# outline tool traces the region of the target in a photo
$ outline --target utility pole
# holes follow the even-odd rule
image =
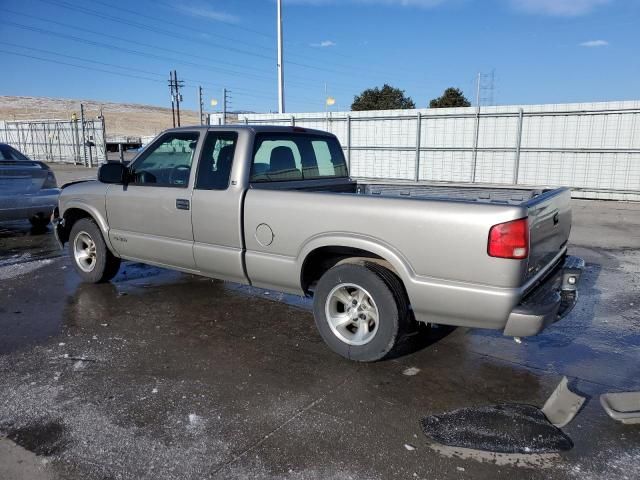
[[[174,90],[173,73],[174,72],[170,71],[170,76],[169,83],[171,100],[172,120],[173,126],[175,129],[176,124],[175,111],[175,95]]]
[[[222,125],[226,125],[227,110],[228,110],[230,94],[231,92],[225,88],[223,88],[223,103],[222,108],[223,112],[222,113]]]
[[[200,85],[198,88],[199,107],[199,111],[200,125],[203,125],[203,105],[202,88]]]
[[[476,106],[479,111],[480,107],[480,103],[481,101],[480,96],[481,88],[482,74],[480,71],[477,76],[476,101]]]
[[[176,106],[177,126],[179,127],[181,126],[180,117],[180,103],[182,100],[182,96],[180,93],[180,88],[183,87],[184,83],[183,81],[178,81],[177,74],[176,70],[173,70],[174,83],[176,102]]]
[[[277,0],[277,53],[278,57],[277,61],[278,79],[278,103],[279,113],[285,113],[284,84],[283,46],[282,14],[282,0]]]

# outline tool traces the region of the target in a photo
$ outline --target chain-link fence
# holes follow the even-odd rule
[[[359,178],[429,182],[477,183],[534,186],[568,186],[573,188],[575,197],[613,199],[640,200],[640,101],[600,103],[497,107],[384,111],[279,114],[240,114],[238,121],[253,124],[284,124],[330,131],[339,137],[349,162],[352,175]]]
[[[77,119],[73,120],[34,120],[0,121],[0,142],[10,144],[32,159],[47,162],[72,163],[89,167],[97,166],[107,161],[106,150],[104,121],[100,119],[94,119],[86,120]]]

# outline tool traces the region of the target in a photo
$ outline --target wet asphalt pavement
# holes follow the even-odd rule
[[[640,390],[640,204],[575,201],[571,253],[587,260],[577,307],[569,316],[540,335],[517,343],[492,331],[435,328],[430,336],[416,340],[401,357],[373,364],[357,364],[341,359],[327,349],[316,332],[308,301],[127,262],[112,284],[80,285],[68,258],[58,250],[51,232],[33,232],[25,222],[0,225],[0,479],[147,479],[257,478],[261,479],[516,478],[640,478],[640,426],[618,424],[605,415],[597,396],[608,391]],[[527,455],[494,454],[433,444],[423,435],[421,418],[462,408],[508,403],[520,403],[542,406],[564,374],[569,377],[571,389],[589,397],[585,407],[564,430],[575,446],[559,454]]]

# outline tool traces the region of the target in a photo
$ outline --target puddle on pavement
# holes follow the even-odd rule
[[[572,440],[563,432],[550,423],[540,409],[534,406],[521,404],[499,404],[499,405],[465,408],[442,414],[428,416],[422,419],[421,424],[426,436],[443,445],[492,452],[511,454],[546,454],[570,450],[573,446]]]
[[[0,224],[0,260],[7,264],[13,259],[21,261],[27,256],[33,260],[37,259],[58,257],[63,253],[57,244],[50,228],[33,228],[28,221],[16,221],[12,222],[4,222]]]
[[[225,282],[225,288],[231,291],[251,296],[282,303],[309,311],[313,311],[313,301],[311,298],[270,290],[229,282]]]
[[[8,430],[6,437],[22,447],[38,455],[45,456],[49,456],[56,455],[65,449],[68,442],[64,426],[58,421],[46,421],[37,422],[18,428]]]

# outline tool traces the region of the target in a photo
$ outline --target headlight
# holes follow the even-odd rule
[[[44,182],[42,188],[45,189],[53,188],[57,188],[57,182],[54,174],[50,169],[47,173],[47,177]]]

